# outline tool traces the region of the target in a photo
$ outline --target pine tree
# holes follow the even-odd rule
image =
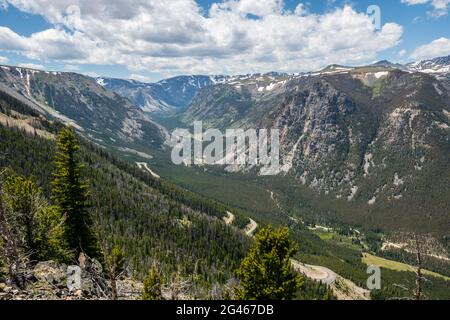
[[[147,277],[145,278],[144,283],[144,291],[142,296],[142,300],[163,300],[161,290],[162,285],[161,282],[161,277],[156,267],[154,266],[150,271]]]
[[[75,134],[71,128],[65,128],[60,131],[57,141],[57,151],[54,160],[56,170],[53,175],[52,187],[52,199],[60,209],[66,220],[66,234],[69,247],[77,253],[84,252],[92,257],[98,257],[98,246],[95,235],[90,228],[92,221],[88,208],[88,186],[82,179],[82,166],[77,157],[79,146]]]
[[[59,261],[63,262],[68,261],[73,254],[68,248],[67,240],[65,236],[65,221],[58,207],[48,205],[40,210],[37,215],[37,219],[35,237],[35,243],[37,259],[42,261],[51,260]]]
[[[35,184],[33,180],[22,176],[17,176],[14,172],[10,171],[5,175],[6,177],[3,186],[3,200],[7,209],[13,214],[13,217],[16,222],[17,231],[23,235],[24,241],[24,245],[31,254],[32,258],[36,258],[35,232],[36,234],[36,218],[37,214],[45,205],[45,200],[43,197],[41,189]]]
[[[295,243],[289,239],[289,231],[287,227],[281,228],[275,230],[271,226],[262,229],[255,237],[255,242],[244,259],[240,267],[237,271],[241,286],[236,289],[236,294],[239,299],[248,300],[288,300],[293,299],[297,291],[302,285],[302,277],[298,274],[294,273],[291,267],[291,259],[295,254],[297,249]]]
[[[122,272],[124,271],[125,267],[125,259],[122,250],[118,247],[114,247],[111,251],[108,256],[105,257],[105,262],[107,269],[108,275],[111,282],[111,286],[112,300],[117,300],[118,298],[117,284],[117,280]]]
[[[3,170],[0,175],[0,256],[4,256],[9,270],[10,281],[20,288],[24,288],[29,266],[33,260],[50,260],[63,261],[67,260],[70,254],[65,241],[64,232],[64,220],[59,211],[49,205],[41,190],[32,179],[17,175],[11,170]]]

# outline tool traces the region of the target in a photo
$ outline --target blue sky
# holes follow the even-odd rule
[[[166,2],[146,0],[112,1],[63,0],[50,4],[44,0],[0,0],[0,63],[14,65],[27,65],[50,70],[74,71],[94,76],[98,75],[152,81],[179,74],[197,74],[266,72],[271,70],[294,72],[314,70],[332,63],[355,65],[386,59],[396,62],[403,62],[450,54],[450,18],[448,12],[450,0],[390,0],[370,1],[326,0],[322,1],[274,0],[226,0],[222,1],[204,0],[171,0]],[[369,5],[378,5],[381,10],[382,30],[373,30],[367,26],[365,14]]]

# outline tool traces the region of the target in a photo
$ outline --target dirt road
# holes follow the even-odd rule
[[[147,163],[145,162],[136,162],[136,163],[140,169],[146,170],[147,171],[154,177],[158,179],[160,178],[160,176],[151,170]]]

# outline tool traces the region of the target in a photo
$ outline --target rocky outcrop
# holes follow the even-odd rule
[[[110,281],[103,276],[101,265],[96,259],[87,259],[78,265],[68,265],[57,263],[53,261],[39,262],[32,270],[25,290],[20,290],[12,286],[5,283],[0,283],[0,300],[106,300],[110,299]],[[140,298],[143,287],[142,283],[129,279],[118,279],[117,286],[119,299],[135,300]]]

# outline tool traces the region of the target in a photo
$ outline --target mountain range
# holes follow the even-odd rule
[[[450,193],[448,183],[450,176],[450,83],[449,78],[450,56],[403,65],[382,61],[367,66],[355,67],[332,65],[320,71],[295,74],[273,73],[230,76],[181,76],[150,84],[129,80],[90,77],[72,73],[51,72],[6,66],[0,67],[0,90],[7,92],[33,108],[46,117],[72,124],[82,135],[97,144],[124,156],[143,161],[151,160],[155,150],[166,150],[169,134],[166,128],[153,119],[153,115],[176,117],[178,122],[190,128],[194,120],[202,120],[205,127],[225,128],[278,128],[281,133],[281,171],[275,174],[280,177],[291,177],[302,186],[332,200],[332,207],[344,202],[365,212],[375,212],[376,220],[380,225],[415,225],[447,231]],[[234,167],[224,167],[225,172],[262,174],[263,168]],[[367,219],[354,213],[351,218],[359,223]]]
[[[261,76],[261,74],[249,74],[247,75],[228,76],[222,75],[200,75],[180,76],[167,79],[154,83],[145,83],[134,80],[129,80],[100,77],[96,78],[97,83],[107,88],[128,99],[138,106],[145,112],[150,113],[171,111],[184,108],[190,104],[197,93],[201,89],[219,84],[228,83],[253,78],[257,76]],[[272,72],[266,75],[280,76],[285,74]]]
[[[255,80],[262,77],[283,78],[294,78],[301,73],[294,74],[271,72],[264,74],[259,73],[253,74],[228,76],[224,75],[203,75],[181,76],[171,78],[160,81],[156,83],[146,83],[134,80],[129,80],[101,77],[95,79],[101,85],[116,92],[120,95],[127,98],[139,106],[146,112],[151,113],[183,108],[189,105],[199,90],[211,86],[218,84],[231,83],[238,81]],[[419,72],[433,74],[448,79],[450,72],[450,56],[403,64],[394,63],[384,60],[375,63],[369,66],[403,70],[407,72]],[[320,73],[333,73],[353,69],[355,67],[332,65],[320,71]],[[302,73],[303,74],[315,75],[319,72]]]
[[[133,80],[128,80],[108,78],[96,78],[97,83],[105,87],[114,91],[120,95],[129,99],[146,112],[167,111],[171,109],[181,108],[186,106],[191,102],[197,91],[205,87],[224,81],[224,77],[218,76],[206,76],[201,75],[197,76],[181,76],[168,79],[155,83],[144,83]]]
[[[248,234],[268,224],[289,226],[291,237],[301,246],[296,259],[312,267],[329,268],[339,279],[361,287],[366,285],[368,259],[383,257],[413,264],[415,257],[397,249],[403,246],[394,240],[399,231],[428,233],[444,247],[443,253],[426,259],[427,268],[436,273],[427,289],[431,298],[448,297],[448,265],[450,218],[450,89],[449,56],[405,65],[382,61],[367,66],[355,67],[332,65],[315,72],[292,74],[274,72],[232,76],[181,76],[150,84],[129,80],[91,77],[74,73],[54,72],[0,65],[0,167],[10,167],[18,173],[32,178],[50,195],[56,134],[62,123],[72,126],[81,137],[80,156],[91,191],[96,222],[102,234],[121,246],[129,263],[127,274],[142,281],[151,265],[157,265],[165,278],[175,282],[182,277],[193,285],[189,293],[192,298],[212,297],[213,288],[225,288],[233,283],[234,272],[252,241]],[[170,162],[169,131],[177,127],[191,128],[195,120],[202,120],[205,128],[274,128],[280,130],[280,155],[281,169],[268,176],[265,167],[239,166],[175,166]],[[415,274],[405,271],[391,270],[394,261],[383,260],[387,267],[383,268],[384,286],[379,297],[398,297],[396,285],[402,282],[414,286]],[[319,295],[313,289],[309,288],[314,299]]]
[[[101,146],[123,152],[149,156],[144,153],[150,148],[159,148],[167,138],[167,134],[164,128],[157,124],[138,107],[127,99],[100,85],[93,78],[75,73],[49,72],[17,67],[0,66],[0,90],[14,97],[40,113],[45,117],[67,123],[76,128],[81,135]]]

